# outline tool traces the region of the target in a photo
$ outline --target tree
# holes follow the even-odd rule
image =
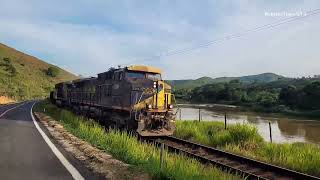
[[[259,104],[265,107],[271,107],[277,104],[278,100],[278,98],[277,94],[271,92],[265,91],[263,91],[258,93],[258,98],[257,100]]]
[[[291,107],[297,104],[298,91],[296,87],[297,86],[291,85],[287,87],[281,89],[279,96],[279,100],[286,105],[291,106]]]
[[[314,82],[305,86],[300,93],[301,93],[300,98],[299,96],[299,101],[298,105],[302,108],[307,109],[311,109],[315,110],[316,109],[320,109],[320,81],[315,81],[317,82]]]
[[[55,77],[59,74],[60,70],[56,67],[51,66],[51,67],[48,68],[46,73],[48,76]]]

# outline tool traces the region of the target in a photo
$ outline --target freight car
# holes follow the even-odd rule
[[[175,126],[175,115],[173,112],[173,95],[171,92],[171,86],[164,82],[161,77],[161,71],[157,68],[146,66],[136,65],[122,68],[111,68],[106,72],[101,73],[96,77],[89,78],[60,83],[56,85],[54,90],[50,94],[51,101],[60,106],[69,108],[76,112],[96,119],[106,126],[110,126],[129,129],[135,131],[142,136],[162,136],[174,134]]]

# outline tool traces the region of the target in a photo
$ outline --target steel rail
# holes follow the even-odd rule
[[[171,136],[166,136],[162,137],[144,137],[140,140],[151,142],[159,146],[163,143],[169,151],[177,153],[181,153],[189,157],[195,158],[202,163],[207,164],[212,164],[217,167],[227,172],[246,177],[246,179],[305,179],[320,180],[320,177],[317,177],[299,172],[253,159],[231,153],[214,148],[181,139]]]

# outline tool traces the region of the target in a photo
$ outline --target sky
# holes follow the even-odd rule
[[[289,17],[300,16],[306,12],[320,8],[320,0],[288,0],[284,1],[242,0],[219,1],[213,0],[160,0],[156,1],[144,0],[121,0],[117,1],[99,0],[70,0],[66,1],[58,0],[53,1],[35,0],[1,0],[0,23],[0,42],[74,73],[84,76],[94,76],[98,73],[106,71],[111,66],[139,64],[154,66],[161,68],[166,79],[194,79],[204,76],[212,77],[249,75],[267,72],[271,72],[290,77],[296,77],[320,74],[320,52],[319,48],[320,36],[320,14],[310,16],[272,28],[253,33],[249,33],[241,37],[227,40],[207,47],[169,56],[160,56],[168,52],[173,52],[198,46],[209,41],[225,37],[231,34],[239,33]]]

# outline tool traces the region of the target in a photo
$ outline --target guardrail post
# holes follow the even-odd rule
[[[199,123],[201,120],[201,109],[199,107]]]
[[[179,118],[181,121],[182,117],[182,113],[181,115],[182,111],[183,110],[179,109]]]
[[[163,169],[164,157],[164,145],[165,144],[161,143],[160,156],[160,169],[162,170]]]
[[[225,131],[227,128],[227,113],[225,111],[225,117],[224,115],[225,119],[224,123],[225,127]]]
[[[270,137],[270,141],[272,144],[272,135],[271,122],[269,122],[269,127]]]

